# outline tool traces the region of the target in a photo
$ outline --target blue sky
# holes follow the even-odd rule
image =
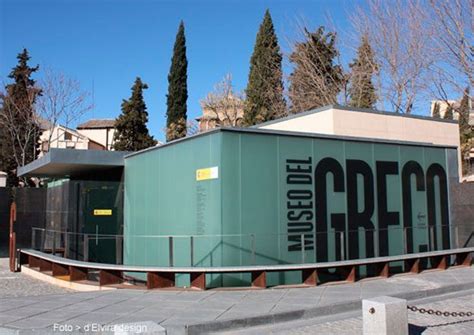
[[[266,8],[270,9],[281,46],[284,51],[288,50],[288,39],[295,35],[297,18],[303,18],[314,27],[328,24],[328,14],[337,26],[343,29],[350,29],[346,16],[354,2],[343,0],[283,0],[265,1],[253,0],[208,1],[94,0],[0,0],[0,81],[5,81],[8,74],[16,62],[16,55],[25,47],[31,52],[31,64],[58,70],[80,81],[82,89],[94,91],[94,110],[85,115],[81,121],[91,118],[114,118],[119,116],[122,99],[130,97],[130,89],[136,76],[140,76],[150,87],[145,93],[149,116],[149,130],[159,140],[164,140],[163,129],[165,124],[167,81],[174,41],[180,20],[184,20],[186,30],[188,65],[188,118],[194,118],[200,114],[199,102],[226,73],[232,73],[236,88],[242,90],[246,87],[250,58],[258,28]],[[285,65],[286,76],[290,69]]]

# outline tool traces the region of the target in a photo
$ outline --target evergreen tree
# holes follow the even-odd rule
[[[270,13],[267,9],[257,35],[253,53],[250,62],[250,68],[246,93],[246,100],[244,108],[244,114],[243,123],[248,126],[278,118],[286,115],[286,103],[283,94],[282,67],[282,57]]]
[[[437,101],[434,105],[433,110],[432,117],[434,118],[438,118],[442,117],[440,115],[440,105]]]
[[[362,38],[361,44],[358,49],[357,58],[349,65],[351,69],[349,92],[350,98],[349,105],[353,107],[366,108],[374,108],[377,98],[374,85],[372,82],[373,75],[378,71],[378,67],[375,61],[373,51],[369,43],[368,35],[364,35]]]
[[[181,21],[176,38],[174,46],[171,67],[168,77],[169,87],[168,85],[167,106],[167,128],[166,135],[167,141],[178,139],[186,136],[187,130],[187,106],[186,104],[188,96],[187,87],[187,68],[188,62],[186,56],[186,45],[184,25],[183,21]]]
[[[5,112],[3,108],[4,101],[3,100],[3,96],[0,95],[0,171],[5,172],[7,172],[8,168],[8,162],[7,158],[9,157],[11,149],[7,146],[9,141],[7,135],[7,129],[3,122],[4,112]]]
[[[338,94],[341,90],[342,86],[345,81],[344,75],[341,67],[334,62],[339,54],[335,46],[336,37],[336,33],[324,33],[324,27],[319,27],[317,31],[312,33],[305,29],[305,41],[296,43],[294,47],[294,50],[290,56],[290,61],[295,65],[292,73],[289,78],[290,82],[289,94],[291,101],[291,112],[296,113],[323,106],[336,103]]]
[[[453,114],[453,108],[451,104],[448,104],[448,105],[445,112],[444,117],[445,118],[443,119],[452,120],[454,119]]]
[[[469,90],[468,87],[465,91],[458,110],[459,119],[458,120],[459,124],[460,142],[461,147],[462,167],[463,175],[469,174],[469,153],[471,148],[471,144],[473,133],[471,126],[469,125],[470,107],[470,103]]]
[[[27,50],[23,48],[23,51],[17,56],[18,62],[17,66],[13,68],[8,77],[14,82],[5,86],[5,94],[0,97],[1,101],[0,117],[1,137],[0,169],[8,173],[7,180],[8,186],[19,186],[20,179],[16,176],[16,171],[17,167],[25,165],[36,159],[39,152],[39,140],[41,133],[34,110],[34,106],[37,96],[41,94],[41,90],[35,87],[35,81],[31,77],[40,67],[30,67],[28,64],[30,57]],[[28,186],[28,180],[24,179],[25,186]]]
[[[137,77],[132,88],[132,94],[129,100],[123,100],[122,105],[122,113],[117,119],[115,125],[116,131],[114,137],[114,149],[121,151],[137,151],[156,145],[156,142],[149,133],[147,126],[148,118],[148,114],[145,102],[143,96],[143,90],[149,87]]]

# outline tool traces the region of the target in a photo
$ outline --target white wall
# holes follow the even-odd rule
[[[5,172],[0,171],[0,187],[6,187],[6,183],[7,175]]]
[[[301,116],[295,116],[291,118],[287,119],[282,119],[281,122],[277,122],[266,125],[258,126],[258,128],[265,129],[277,130],[286,131],[305,132],[310,133],[331,134],[335,134],[333,110],[332,109],[324,111],[305,115]]]
[[[92,140],[100,144],[107,148],[107,150],[111,150],[112,148],[113,141],[115,130],[115,129],[111,128],[113,129],[78,129],[77,131],[81,134],[85,135],[86,136]],[[107,139],[107,132],[108,134],[108,143],[107,147],[106,147]]]

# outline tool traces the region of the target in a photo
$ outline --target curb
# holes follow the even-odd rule
[[[238,319],[233,319],[221,321],[213,321],[187,325],[181,328],[181,332],[190,335],[223,331],[227,331],[270,324],[307,319],[355,311],[361,309],[362,305],[362,300],[354,300],[347,302],[301,310],[292,311],[268,314],[253,317]],[[474,282],[459,284],[421,291],[409,292],[391,295],[393,297],[407,300],[409,301],[444,295],[445,294],[474,289]],[[169,329],[168,334],[178,332],[178,329]]]

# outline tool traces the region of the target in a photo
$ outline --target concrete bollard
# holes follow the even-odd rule
[[[363,335],[408,335],[408,322],[407,305],[406,300],[385,296],[368,299],[364,299],[362,302],[363,316]]]

